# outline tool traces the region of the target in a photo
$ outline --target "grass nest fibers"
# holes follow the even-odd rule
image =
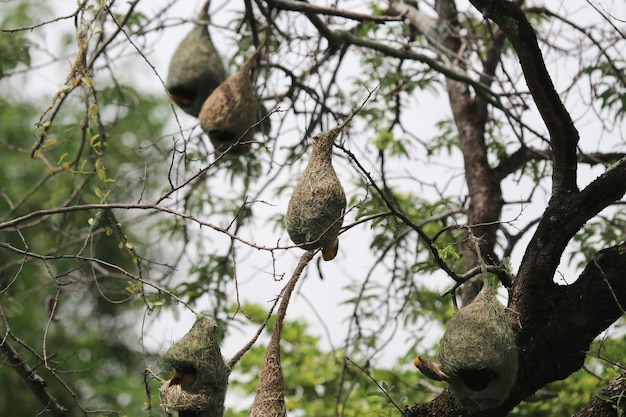
[[[174,371],[174,376],[163,384],[160,390],[161,407],[168,413],[176,411],[180,417],[192,416],[201,417],[222,417],[224,410],[224,402],[230,371],[222,356],[216,333],[217,325],[213,320],[206,317],[199,317],[186,335],[172,346],[160,359],[159,363],[164,370]]]
[[[482,290],[472,302],[457,312],[451,320],[444,334],[440,351],[441,370],[450,377],[449,388],[461,405],[470,410],[485,410],[501,405],[506,399],[516,379],[518,364],[518,354],[510,321],[504,306],[497,300],[491,285],[485,284]]]

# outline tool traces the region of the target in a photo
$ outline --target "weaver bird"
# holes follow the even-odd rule
[[[434,362],[428,360],[424,360],[418,356],[414,358],[414,365],[427,377],[433,380],[451,382],[451,377],[446,374],[440,369],[439,365]]]
[[[337,238],[335,238],[334,241],[327,245],[322,248],[322,257],[324,261],[328,261],[333,260],[336,256],[338,252],[339,242]]]
[[[182,387],[188,386],[194,384],[197,378],[196,374],[195,369],[186,369],[184,370],[177,370],[170,380],[169,386],[178,385]]]

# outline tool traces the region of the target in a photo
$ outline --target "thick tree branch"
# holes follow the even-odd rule
[[[517,382],[506,402],[498,408],[481,412],[480,417],[504,417],[514,407],[547,383],[565,378],[581,367],[590,344],[597,335],[624,314],[626,303],[626,280],[623,272],[626,268],[626,243],[600,251],[588,265],[575,283],[568,286],[558,286],[553,283],[547,288],[526,288],[525,298],[516,298],[509,306],[516,319],[514,323],[520,362]],[[417,404],[405,410],[402,417],[423,417],[436,415],[442,417],[460,416],[462,412],[447,389],[441,396],[426,404]],[[585,417],[594,414],[580,414]]]
[[[527,84],[542,117],[550,134],[551,144],[554,154],[553,195],[566,194],[577,191],[576,178],[577,167],[576,160],[576,147],[579,139],[579,135],[567,110],[564,106],[553,84],[544,62],[535,32],[522,11],[520,7],[509,1],[483,0],[471,0],[472,4],[488,18],[497,23],[504,32],[518,55]]]
[[[586,209],[578,217],[574,218],[574,223],[573,227],[576,227],[576,232],[586,222],[609,205],[621,199],[626,192],[626,157],[622,157],[618,162],[611,166],[601,175],[586,187],[576,198],[574,203],[579,204]]]
[[[521,146],[518,150],[514,152],[501,162],[495,169],[497,176],[502,179],[522,168],[527,162],[535,160],[551,160],[555,157],[552,149],[543,149]],[[588,164],[592,166],[600,164],[609,165],[618,161],[626,156],[626,153],[617,152],[601,153],[578,153],[576,157],[578,163]]]
[[[429,16],[410,4],[402,0],[389,0],[389,8],[391,12],[399,15],[406,19],[412,26],[425,36],[432,43],[433,40],[440,41],[438,33],[439,29],[439,25],[437,19]]]
[[[519,387],[514,396],[521,400],[549,382],[565,378],[581,367],[590,344],[596,336],[608,327],[623,314],[626,303],[626,282],[623,271],[626,267],[626,245],[621,245],[600,251],[588,265],[574,284],[567,286],[558,286],[554,283],[538,292],[536,288],[524,287],[525,293],[514,296],[509,307],[519,316],[519,326],[516,331],[521,364],[533,364],[522,368],[518,380]]]
[[[439,19],[431,17],[420,11],[417,7],[417,0],[414,6],[402,0],[389,0],[389,8],[390,12],[399,14],[405,17],[411,27],[419,33],[423,35],[432,49],[442,53],[446,56],[446,59],[454,61],[459,59],[457,51],[448,49],[445,45],[444,35],[446,31],[445,27],[441,25]]]
[[[570,240],[586,222],[611,204],[623,197],[626,192],[626,158],[623,158],[579,193],[571,196],[553,196],[528,246],[520,267],[514,290],[511,295],[513,304],[524,304],[520,299],[535,291],[549,290],[553,284],[553,278],[564,250]]]
[[[521,368],[518,379],[518,387],[511,397],[510,408],[549,382],[565,378],[581,367],[587,350],[592,340],[622,315],[626,304],[626,283],[623,272],[626,267],[626,244],[603,250],[590,262],[577,281],[569,286],[558,286],[552,281],[565,247],[571,238],[587,221],[609,205],[623,197],[626,190],[626,158],[623,158],[578,194],[571,196],[555,196],[543,216],[523,258],[511,296],[509,306],[518,318],[517,341],[520,354],[520,364],[532,364]]]

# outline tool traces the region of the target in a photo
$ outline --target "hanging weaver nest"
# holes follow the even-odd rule
[[[222,417],[224,410],[224,402],[230,369],[226,365],[220,351],[216,334],[216,323],[211,319],[204,317],[199,317],[186,335],[172,346],[159,360],[161,367],[175,372],[173,377],[164,383],[160,389],[160,395],[161,407],[168,413],[178,411],[180,417],[194,416],[201,417]]]
[[[248,417],[286,417],[285,390],[284,379],[281,365],[280,350],[280,340],[279,338],[268,345],[253,404],[249,410]]]
[[[223,62],[213,43],[207,26],[203,24],[197,24],[180,43],[171,58],[166,81],[166,87],[173,101],[181,107],[188,114],[197,117],[205,100],[227,77]],[[198,20],[209,20],[208,8],[210,4],[210,0],[205,3]]]
[[[310,250],[302,256],[290,279],[282,292],[282,298],[277,312],[271,337],[267,347],[263,365],[261,370],[253,403],[248,412],[247,417],[285,417],[287,413],[285,398],[285,383],[281,363],[281,336],[286,313],[292,293],[304,269],[315,253]]]
[[[192,415],[198,415],[211,407],[211,401],[206,395],[190,393],[182,389],[181,385],[174,385],[170,387],[168,381],[160,388],[160,396],[161,406],[167,413],[171,413],[175,411],[179,411],[179,413],[186,413]],[[222,416],[223,412],[214,416]],[[210,414],[204,414],[208,416]]]
[[[338,234],[342,225],[344,212],[346,208],[346,196],[343,188],[332,165],[332,147],[336,138],[345,124],[315,136],[310,159],[295,187],[289,202],[286,217],[286,226],[289,236],[296,245],[305,250],[315,250],[322,247],[322,255],[324,260],[332,260],[336,256],[338,248]]]
[[[441,370],[448,376],[449,388],[462,406],[470,410],[482,410],[496,407],[505,401],[516,379],[518,364],[518,356],[510,321],[504,306],[497,300],[491,285],[485,284],[482,290],[472,302],[457,312],[448,325],[443,337],[440,352]]]
[[[259,104],[257,96],[251,81],[251,71],[263,46],[260,46],[257,50],[242,66],[237,72],[229,77],[218,87],[213,91],[203,104],[199,117],[201,127],[207,134],[215,149],[217,155],[224,153],[230,148],[229,152],[235,155],[241,155],[249,152],[254,138],[255,126],[259,120]]]

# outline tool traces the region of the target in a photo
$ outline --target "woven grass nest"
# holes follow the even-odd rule
[[[160,398],[161,406],[168,414],[177,411],[180,417],[222,417],[224,410],[224,402],[230,370],[225,363],[221,353],[216,334],[217,326],[213,320],[206,317],[199,317],[190,330],[182,339],[173,344],[171,348],[160,358],[159,364],[164,370],[174,371],[174,376],[169,380],[164,382],[160,390]]]
[[[285,399],[285,385],[281,362],[280,349],[280,334],[277,338],[273,339],[268,346],[262,370],[261,371],[253,403],[249,410],[247,417],[285,417],[287,414]]]
[[[497,300],[494,291],[489,284],[485,284],[482,290],[472,302],[457,312],[448,324],[441,343],[440,355],[441,369],[449,378],[449,389],[464,408],[471,410],[483,410],[497,407],[505,401],[515,382],[518,368],[518,354],[510,321],[504,306]]]
[[[218,155],[228,151],[234,155],[241,155],[249,152],[254,138],[256,125],[260,118],[259,102],[254,88],[251,81],[251,72],[263,47],[261,45],[257,50],[235,73],[230,76],[211,93],[202,106],[199,117],[201,127],[206,132]]]
[[[324,260],[332,260],[336,256],[338,248],[338,234],[342,225],[344,212],[347,204],[344,190],[332,165],[332,146],[341,129],[344,125],[319,134],[315,136],[310,159],[295,187],[289,202],[286,217],[286,226],[289,236],[296,245],[305,250],[315,250],[322,247],[322,255]]]
[[[171,58],[166,81],[166,87],[173,101],[187,113],[195,117],[198,116],[203,104],[207,98],[228,76],[222,60],[213,43],[207,25],[197,23],[194,27],[180,43]],[[209,20],[208,8],[210,4],[210,0],[205,3],[198,17],[201,20]]]

